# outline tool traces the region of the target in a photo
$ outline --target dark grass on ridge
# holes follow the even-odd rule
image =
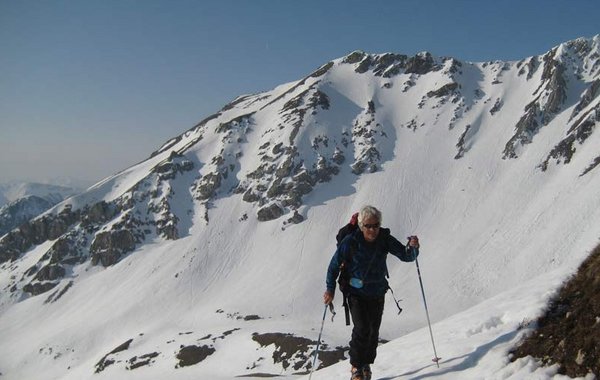
[[[564,283],[558,293],[549,303],[547,310],[536,322],[536,329],[522,341],[518,347],[511,352],[511,361],[530,355],[540,360],[545,365],[549,366],[555,364],[559,365],[558,373],[572,377],[582,377],[591,372],[600,377],[600,245],[598,245],[580,266],[576,274]]]

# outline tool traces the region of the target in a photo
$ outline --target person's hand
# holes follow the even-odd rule
[[[334,295],[333,293],[329,291],[325,291],[323,298],[324,304],[328,305],[329,304],[333,301]]]
[[[409,247],[413,248],[417,248],[417,250],[420,246],[418,238],[416,235],[414,235],[407,238],[409,239],[408,243]]]

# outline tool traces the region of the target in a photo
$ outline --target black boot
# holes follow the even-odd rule
[[[362,369],[363,375],[363,379],[366,380],[371,380],[372,374],[371,369],[369,365],[365,365]]]

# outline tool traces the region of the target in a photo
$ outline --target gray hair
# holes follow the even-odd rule
[[[358,219],[359,226],[362,227],[363,225],[363,221],[364,221],[372,217],[375,217],[378,221],[380,224],[382,221],[382,213],[376,208],[372,206],[368,205],[364,206],[364,208],[363,206],[359,212]]]

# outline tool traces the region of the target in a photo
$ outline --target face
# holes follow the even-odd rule
[[[366,241],[371,242],[375,241],[379,233],[380,227],[380,222],[376,217],[372,216],[362,222],[361,230]]]

